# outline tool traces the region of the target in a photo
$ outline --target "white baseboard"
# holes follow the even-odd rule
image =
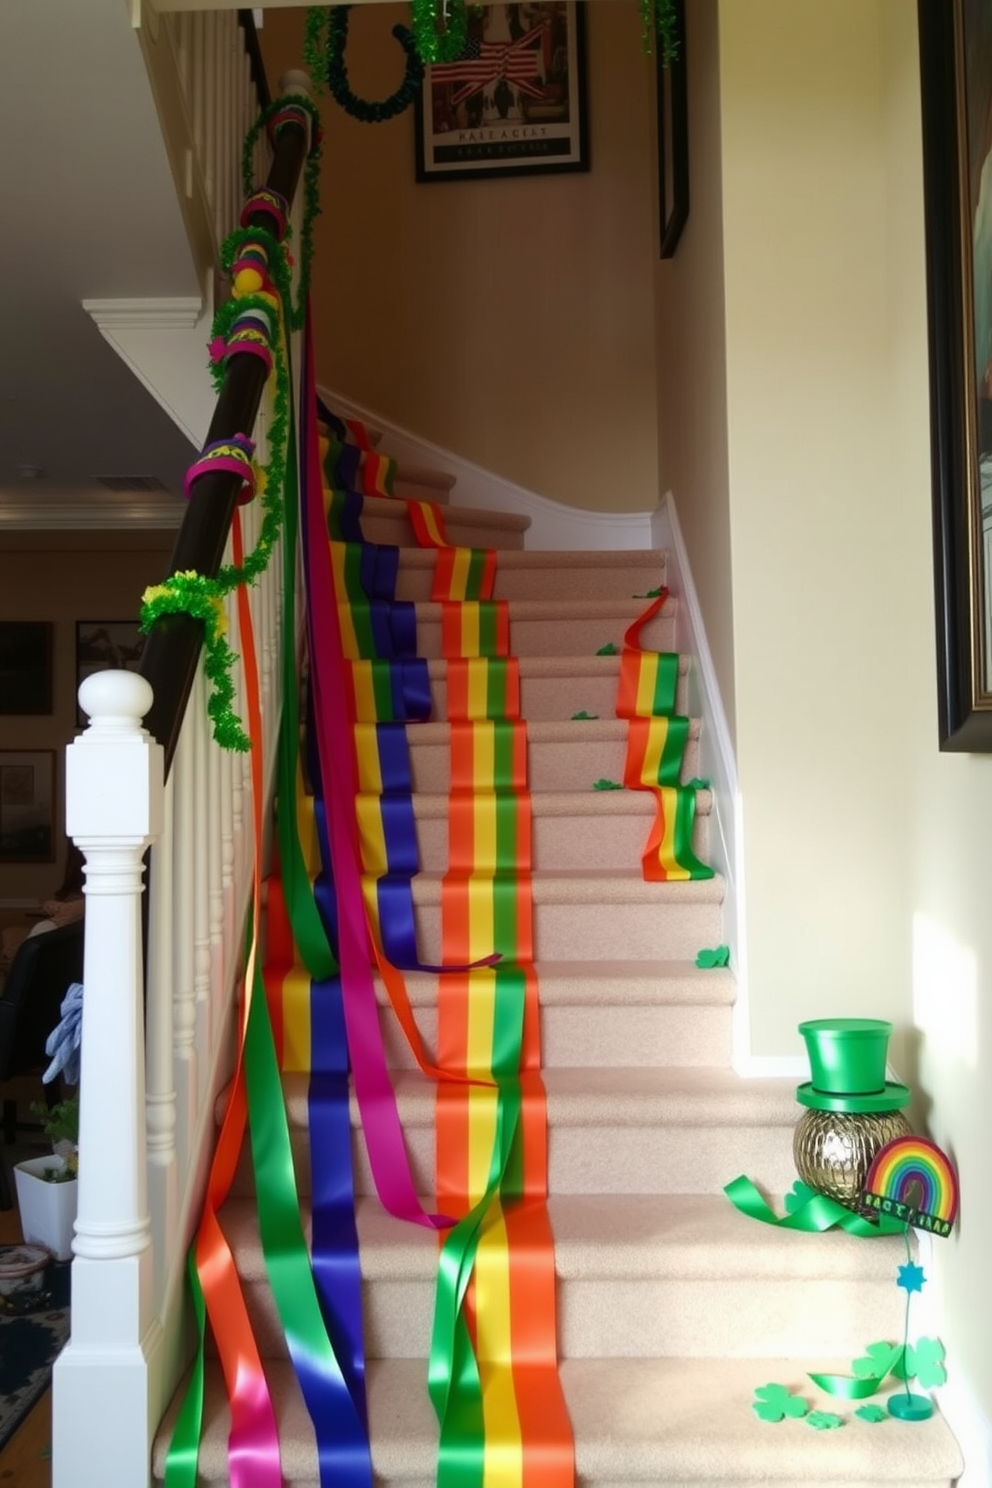
[[[382,450],[400,461],[447,471],[457,478],[451,504],[470,508],[511,512],[532,518],[524,543],[529,550],[570,550],[595,551],[651,548],[653,512],[606,513],[576,508],[542,497],[418,436],[339,393],[320,386],[317,391],[330,408],[346,418],[354,418],[383,433]]]

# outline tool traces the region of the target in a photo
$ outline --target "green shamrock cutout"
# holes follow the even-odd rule
[[[608,642],[594,653],[598,656],[612,656],[618,654],[619,649],[613,642]]]
[[[685,788],[693,790],[708,790],[711,788],[710,781],[703,778],[695,777],[688,782]]]
[[[945,1352],[943,1346],[939,1340],[928,1338],[920,1338],[914,1346],[907,1347],[905,1357],[905,1377],[915,1377],[919,1385],[925,1388],[933,1388],[946,1382],[946,1370],[943,1363]]]
[[[887,1413],[883,1408],[875,1404],[860,1406],[854,1413],[856,1417],[870,1424],[878,1424],[887,1419]]]
[[[786,1417],[794,1419],[802,1418],[807,1414],[808,1406],[804,1400],[792,1394],[786,1386],[776,1383],[770,1383],[755,1389],[756,1400],[752,1404],[752,1408],[760,1420],[776,1424]]]
[[[660,597],[664,589],[660,586],[640,594],[635,594],[631,596],[634,598],[646,598],[651,599]]]
[[[601,778],[593,782],[593,789],[599,791],[612,791],[624,789],[622,783]]]
[[[797,1179],[792,1189],[784,1198],[784,1203],[787,1213],[792,1214],[804,1208],[807,1203],[816,1196],[815,1191]]]
[[[699,968],[708,969],[712,968],[725,967],[729,964],[730,953],[729,946],[721,945],[711,949],[703,949],[697,953],[695,964]]]
[[[900,1371],[902,1365],[904,1350],[902,1345],[892,1345],[884,1340],[867,1345],[864,1356],[856,1359],[852,1363],[852,1374],[859,1379],[875,1379],[880,1382],[890,1373],[894,1373],[897,1378],[904,1378]]]
[[[591,720],[598,719],[599,715],[593,714],[584,710],[581,710],[571,715],[572,720]]]
[[[819,1410],[815,1410],[806,1417],[806,1424],[818,1431],[835,1429],[844,1425],[843,1418],[835,1414]]]

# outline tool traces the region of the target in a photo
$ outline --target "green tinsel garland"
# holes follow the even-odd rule
[[[425,64],[452,62],[461,56],[465,48],[468,31],[468,15],[465,0],[450,0],[442,5],[445,27],[442,32],[437,29],[438,11],[437,0],[410,0],[412,25],[418,54]]]
[[[678,59],[680,44],[677,15],[674,0],[638,0],[639,13],[642,23],[642,50],[645,55],[651,56],[653,39],[656,35],[660,44],[662,62],[667,65]]]
[[[311,122],[311,148],[304,168],[303,191],[303,214],[300,237],[299,289],[295,306],[290,298],[285,300],[286,312],[293,330],[301,330],[310,286],[313,251],[313,223],[320,210],[321,129],[319,112],[311,100],[302,95],[292,94],[281,96],[260,113],[245,138],[242,153],[242,183],[244,195],[248,197],[254,188],[253,173],[253,156],[255,143],[271,118],[287,106],[299,106],[309,115]],[[292,230],[287,226],[287,243]]]
[[[185,613],[204,623],[204,671],[213,686],[207,707],[217,743],[228,750],[247,752],[251,747],[251,743],[233,709],[234,688],[231,673],[236,658],[225,638],[227,621],[223,606],[223,593],[217,581],[191,570],[174,574],[162,584],[146,588],[141,607],[139,625],[141,631],[147,633],[162,615]]]
[[[400,24],[392,27],[392,33],[406,54],[404,77],[395,92],[379,102],[361,99],[351,91],[344,56],[347,44],[350,5],[339,5],[328,8],[312,7],[308,10],[305,30],[304,51],[308,66],[321,84],[325,82],[332,97],[346,113],[364,123],[383,123],[397,116],[413,103],[422,83],[424,68],[417,51],[413,34]],[[327,34],[321,51],[321,39],[326,19]]]

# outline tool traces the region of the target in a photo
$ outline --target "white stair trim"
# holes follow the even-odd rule
[[[383,434],[383,450],[404,463],[443,469],[455,476],[457,484],[451,495],[451,505],[521,514],[532,518],[525,545],[530,550],[568,550],[597,551],[651,548],[652,512],[607,513],[572,507],[541,496],[436,445],[325,386],[318,386],[318,393],[329,407],[344,417],[356,419]]]

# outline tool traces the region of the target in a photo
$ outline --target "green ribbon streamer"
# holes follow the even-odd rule
[[[877,1392],[887,1377],[900,1363],[905,1351],[904,1345],[895,1345],[877,1373],[863,1378],[842,1375],[811,1373],[808,1377],[820,1388],[834,1396],[849,1400],[862,1400],[868,1398]]]
[[[285,517],[283,553],[284,619],[282,640],[283,708],[278,751],[278,835],[283,888],[297,949],[312,980],[323,980],[336,974],[339,968],[330,948],[313,894],[298,835],[296,817],[298,750],[300,738],[297,639],[295,630],[298,526],[298,465],[295,439],[290,440],[287,458]]]
[[[781,1217],[775,1215],[751,1180],[743,1174],[724,1187],[724,1192],[737,1209],[748,1217],[780,1228],[820,1234],[836,1227],[861,1238],[873,1238],[880,1235],[903,1234],[906,1230],[906,1223],[881,1215],[877,1224],[869,1221],[824,1195],[815,1193],[802,1184],[795,1184],[793,1192],[805,1200],[790,1213]]]
[[[192,1370],[176,1421],[167,1454],[164,1480],[165,1488],[196,1488],[200,1439],[202,1430],[204,1395],[206,1314],[204,1297],[196,1267],[196,1247],[194,1242],[188,1250],[187,1267],[196,1325],[197,1343]]]

